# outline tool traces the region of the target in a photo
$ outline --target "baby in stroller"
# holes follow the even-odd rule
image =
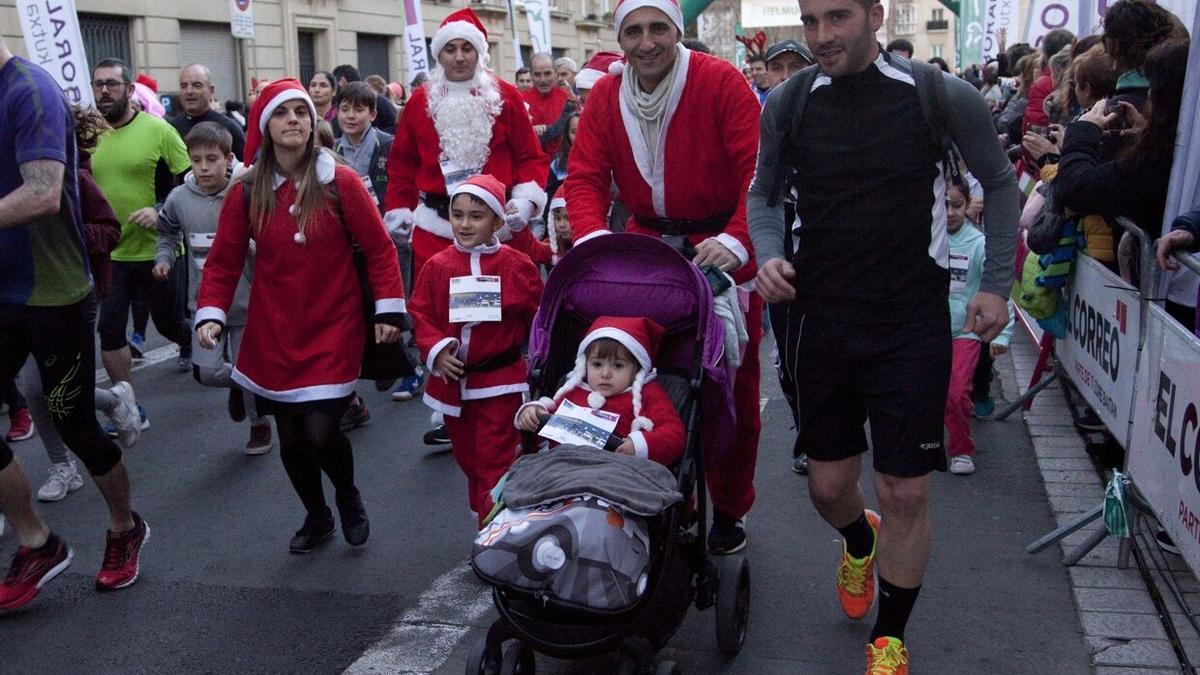
[[[651,362],[663,333],[663,328],[650,319],[603,316],[595,320],[579,346],[575,368],[553,398],[546,397],[524,404],[519,410],[516,418],[517,426],[526,432],[537,433],[547,413],[554,411],[564,399],[578,406],[619,414],[613,434],[624,439],[614,451],[649,459],[670,467],[682,456],[685,442],[684,426],[666,391],[655,381],[656,373]]]

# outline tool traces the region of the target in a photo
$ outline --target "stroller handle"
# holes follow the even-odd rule
[[[609,434],[609,437],[602,449],[613,453],[626,439],[615,434]],[[550,419],[552,415],[545,413],[538,413],[538,420],[539,422],[537,432],[540,432],[541,430]]]

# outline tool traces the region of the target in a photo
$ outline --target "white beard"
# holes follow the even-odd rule
[[[460,83],[470,86],[470,91],[464,95],[459,87],[452,91],[441,68],[434,68],[426,85],[428,111],[439,137],[440,147],[444,158],[462,168],[481,168],[488,160],[495,118],[500,114],[502,105],[500,90],[494,76],[484,67],[480,67],[471,83]]]

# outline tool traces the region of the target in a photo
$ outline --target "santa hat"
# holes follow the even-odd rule
[[[158,84],[156,79],[145,73],[139,73],[134,81],[147,87],[156,94],[158,93]]]
[[[269,83],[256,99],[249,112],[245,145],[244,160],[248,165],[254,163],[262,142],[268,121],[277,107],[290,100],[302,100],[307,103],[314,123],[318,118],[315,106],[303,85],[296,78],[285,78]]]
[[[684,23],[682,11],[678,0],[619,0],[614,13],[614,22],[615,30],[619,35],[624,18],[634,10],[645,7],[655,8],[666,14],[676,26],[682,35],[684,31]]]
[[[566,198],[559,196],[555,196],[551,201],[548,208],[547,223],[547,228],[549,243],[554,258],[553,262],[557,263],[557,255],[559,252],[557,236],[555,230],[555,217],[554,213],[555,209],[565,209],[567,205]]]
[[[575,83],[577,89],[591,89],[600,78],[607,74],[620,75],[624,67],[622,54],[609,51],[602,51],[594,54],[576,76]]]
[[[463,39],[470,44],[483,56],[488,54],[487,31],[474,11],[469,8],[463,8],[448,15],[441,24],[431,41],[431,50],[435,60],[447,43],[455,39]]]
[[[601,316],[596,319],[579,345],[575,367],[562,387],[557,391],[552,399],[542,399],[539,403],[552,411],[561,399],[572,389],[584,382],[586,378],[587,350],[597,340],[605,338],[615,340],[629,351],[640,366],[631,386],[634,418],[631,424],[631,431],[652,431],[654,424],[648,419],[641,416],[642,402],[642,388],[648,376],[653,372],[652,359],[658,348],[664,329],[658,324],[647,318]],[[598,410],[603,407],[606,399],[600,392],[592,391],[588,396],[588,405]]]
[[[505,216],[505,186],[490,174],[479,174],[469,178],[455,187],[450,195],[451,204],[456,196],[460,194],[469,194],[483,201],[502,221]]]

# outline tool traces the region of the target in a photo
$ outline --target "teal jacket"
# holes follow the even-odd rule
[[[952,339],[979,339],[974,333],[963,334],[961,329],[965,322],[968,302],[980,289],[985,258],[985,235],[970,223],[965,223],[958,231],[949,235],[950,285],[949,301]],[[1007,346],[1012,335],[1014,315],[1011,300],[1008,304],[1009,320],[1001,334],[993,341],[997,344]]]

